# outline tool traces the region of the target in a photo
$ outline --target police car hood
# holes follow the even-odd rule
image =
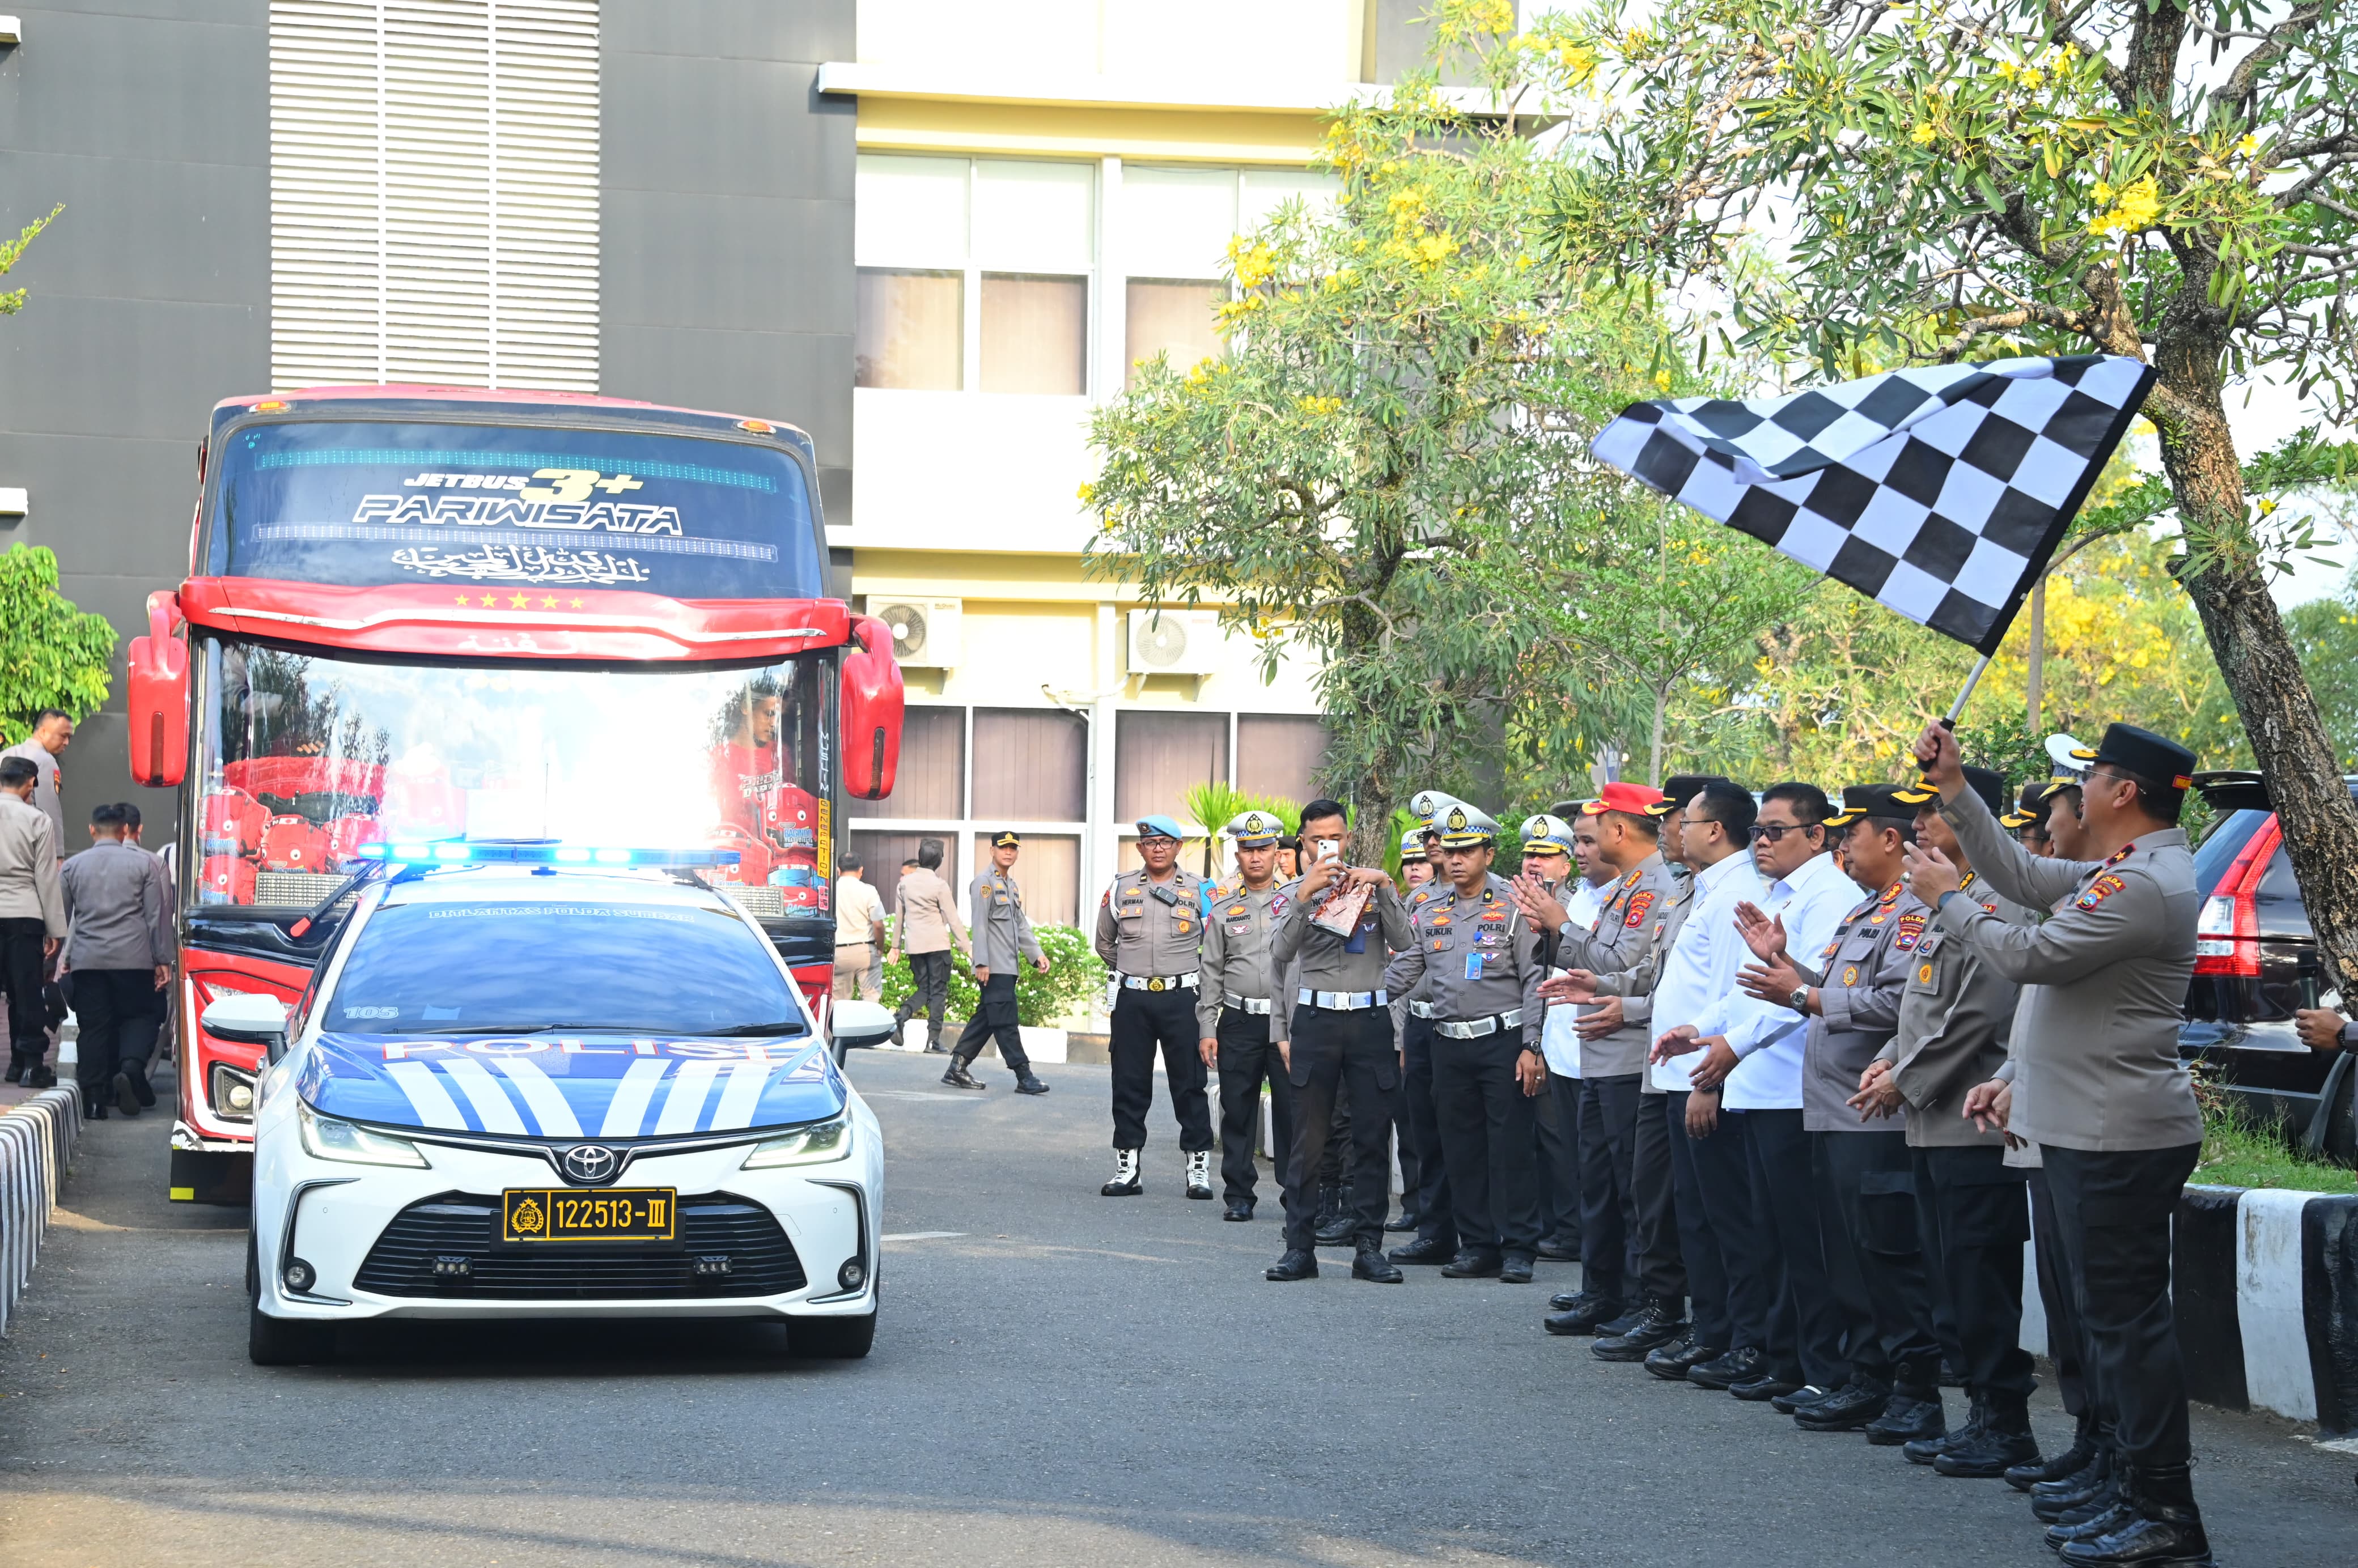
[[[530,1137],[626,1139],[723,1133],[823,1120],[843,1110],[849,1091],[822,1038],[806,1035],[773,1039],[674,1039],[590,1034],[453,1036],[326,1033],[306,1054],[296,1086],[300,1098],[323,1114],[384,1126]]]

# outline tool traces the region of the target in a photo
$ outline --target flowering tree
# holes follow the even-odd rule
[[[1585,438],[1623,405],[1672,384],[1659,365],[1660,322],[1641,297],[1541,243],[1553,163],[1520,105],[1561,84],[1564,61],[1540,43],[1511,42],[1512,9],[1493,4],[1444,7],[1444,47],[1475,41],[1498,98],[1469,111],[1423,78],[1402,81],[1387,103],[1338,110],[1318,162],[1340,178],[1331,211],[1294,208],[1229,250],[1233,299],[1220,312],[1230,351],[1194,367],[1150,363],[1130,394],[1094,416],[1100,471],[1082,494],[1102,521],[1089,560],[1150,603],[1211,603],[1229,627],[1260,637],[1271,662],[1291,647],[1314,655],[1333,737],[1321,783],[1357,807],[1354,854],[1360,865],[1382,864],[1395,799],[1424,781],[1462,776],[1467,756],[1491,748],[1519,704],[1560,701],[1533,650],[1557,630],[1534,565],[1574,560],[1600,526]]]
[[[16,545],[0,554],[0,743],[21,740],[29,733],[34,715],[49,707],[79,716],[99,707],[106,698],[115,633],[103,617],[82,611],[58,592],[59,574],[55,555],[46,547]]]
[[[1558,208],[1569,245],[1612,244],[1630,270],[1711,279],[1733,302],[1736,342],[1792,345],[1832,373],[1855,374],[1896,361],[2095,351],[2149,361],[2159,377],[2145,410],[2158,431],[2165,479],[2153,511],[2174,514],[2184,545],[2171,569],[2192,600],[2276,800],[2311,916],[2344,986],[2358,981],[2358,816],[2266,579],[2282,536],[2266,516],[2277,496],[2251,494],[2224,413],[2230,378],[2268,369],[2343,414],[2358,397],[2358,333],[2351,311],[2358,253],[2358,31],[2349,0],[1661,0],[1643,27],[1625,27],[1619,0],[1604,0],[1577,25],[1623,110],[1596,170],[1565,183]],[[2294,442],[2266,471],[2281,489],[2339,476],[2345,450],[2310,439]],[[1786,238],[1776,266],[1764,264],[1761,229]]]

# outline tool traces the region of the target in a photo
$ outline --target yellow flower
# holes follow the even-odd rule
[[[2247,133],[2236,143],[2236,152],[2247,157],[2255,156],[2259,149],[2259,143],[2255,135]]]
[[[2277,503],[2271,499],[2262,498],[2256,503],[2259,514],[2263,518],[2269,516],[2277,509]]]
[[[2089,222],[2089,232],[2098,235],[2116,232],[2127,236],[2151,227],[2159,211],[2160,197],[2154,177],[2147,174],[2115,193],[2101,182],[2097,187],[2097,200],[2104,200],[2109,195],[2117,196],[2114,207]]]
[[[2102,179],[2095,182],[2092,193],[2094,200],[2100,203],[2109,204],[2115,193],[2114,188]]]
[[[1415,249],[1417,258],[1422,268],[1429,269],[1437,265],[1459,249],[1459,242],[1446,231],[1438,233],[1427,235],[1418,241]]]
[[[1248,244],[1242,237],[1231,241],[1228,252],[1236,282],[1240,288],[1251,289],[1265,282],[1274,274],[1276,259],[1272,251],[1265,244]]]
[[[2037,68],[2029,68],[2022,70],[2019,75],[2019,85],[2028,91],[2035,91],[2042,86],[2045,79],[2044,72]]]
[[[1933,125],[1928,122],[1920,122],[1911,128],[1910,140],[1916,145],[1920,146],[1931,145],[1937,135]]]
[[[1596,60],[1594,51],[1580,45],[1566,45],[1557,50],[1555,56],[1557,62],[1574,84],[1585,84],[1594,77]]]
[[[2017,68],[2012,61],[2001,59],[1996,62],[1995,69],[1997,75],[2010,81],[2017,76]]]
[[[1076,493],[1077,499],[1084,504],[1092,503],[1096,492],[1093,484],[1085,482],[1078,487]]]
[[[1667,369],[1656,373],[1652,378],[1657,389],[1667,392],[1671,386],[1671,378]]]
[[[1297,400],[1298,406],[1302,412],[1314,416],[1325,416],[1338,412],[1343,406],[1340,397],[1303,395]]]

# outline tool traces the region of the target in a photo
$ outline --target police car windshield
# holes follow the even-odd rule
[[[806,1033],[793,992],[763,939],[725,911],[683,903],[575,903],[553,898],[526,902],[397,903],[379,909],[359,934],[320,1023],[329,1032],[352,1033],[500,1033],[560,1027],[675,1035]]]

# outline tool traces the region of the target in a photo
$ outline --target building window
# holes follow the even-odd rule
[[[1239,792],[1251,795],[1284,797],[1301,805],[1314,796],[1314,776],[1324,757],[1328,737],[1325,721],[1315,717],[1287,715],[1238,715],[1236,786]]]
[[[1012,873],[1023,893],[1027,914],[1034,925],[1076,925],[1079,907],[1078,877],[1080,838],[1077,835],[1050,835],[1023,833],[1018,862]],[[979,832],[973,836],[973,862],[979,872],[991,864],[990,833]]]
[[[1028,822],[1080,822],[1086,818],[1087,725],[1082,719],[1057,709],[977,709],[974,718],[974,818],[984,827]]]
[[[981,277],[980,390],[989,393],[1081,396],[1087,393],[1087,280],[1084,278],[986,273]]]
[[[904,711],[902,745],[892,794],[882,801],[860,803],[859,813],[865,817],[912,820],[953,821],[964,818],[965,709],[957,707],[912,707]]]
[[[269,7],[271,384],[276,386],[408,381],[481,386],[599,390],[600,136],[599,7],[595,0],[539,0],[528,5],[478,0],[395,5],[370,0],[273,0]]]
[[[1165,353],[1171,369],[1182,373],[1223,351],[1214,310],[1228,297],[1225,285],[1216,281],[1184,281],[1132,278],[1127,282],[1125,293],[1125,385],[1135,385],[1140,364]]]
[[[856,386],[929,390],[957,390],[962,385],[962,274],[862,267],[858,273],[855,377]]]
[[[1228,718],[1223,714],[1124,710],[1116,715],[1116,816],[1121,823],[1132,823],[1148,815],[1162,814],[1183,819],[1188,815],[1182,797],[1186,790],[1201,783],[1225,783],[1228,777]]]
[[[855,384],[869,388],[1076,396],[1087,395],[1092,292],[1096,266],[1095,165],[862,154],[857,164],[855,256],[860,276]]]

